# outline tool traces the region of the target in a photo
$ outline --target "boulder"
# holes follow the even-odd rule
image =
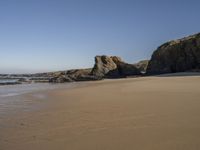
[[[154,52],[147,68],[147,74],[157,74],[170,73],[181,72],[200,69],[200,33],[194,35],[177,40],[171,41],[166,43],[162,45],[156,50]]]
[[[132,76],[141,75],[140,70],[139,69],[135,67],[135,65],[122,62],[121,61],[118,65],[117,63],[119,74],[122,78],[123,77]]]
[[[112,59],[115,63],[117,65],[118,71],[119,76],[123,77],[135,75],[140,75],[140,70],[133,64],[129,64],[123,61],[122,60],[120,57],[115,56],[111,56]]]
[[[149,61],[150,60],[144,60],[140,61],[138,63],[134,64],[135,67],[140,70],[141,73],[144,74],[146,73],[147,68]]]
[[[98,77],[103,77],[107,76],[108,78],[108,76],[117,77],[119,76],[118,69],[116,64],[111,57],[103,55],[104,56],[96,56],[95,59],[95,64],[92,70],[91,74]]]
[[[111,57],[103,55],[104,56],[96,56],[95,59],[95,64],[92,70],[91,74],[98,77],[107,78],[116,78],[129,76],[136,75],[140,75],[140,71],[132,64],[130,64],[123,62],[121,58],[116,56],[111,56]]]

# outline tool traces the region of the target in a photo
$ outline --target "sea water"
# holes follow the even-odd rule
[[[19,80],[15,79],[0,79],[0,84],[4,84],[9,83],[7,84],[11,83],[9,84],[13,83],[13,84],[17,82]]]
[[[17,112],[18,111],[27,111],[32,110],[36,106],[35,104],[41,103],[45,101],[48,101],[48,95],[45,95],[45,90],[62,89],[67,89],[75,87],[78,85],[80,85],[80,83],[68,83],[60,84],[42,83],[34,83],[30,84],[24,84],[12,85],[8,85],[0,86],[0,120],[2,116],[3,117],[6,117],[8,113],[9,114],[12,113],[12,114]],[[28,94],[29,92],[29,96],[23,96]]]

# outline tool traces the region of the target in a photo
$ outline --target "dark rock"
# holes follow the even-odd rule
[[[141,73],[145,74],[146,72],[149,61],[150,60],[143,60],[141,61],[137,62],[139,63],[134,64],[135,67],[140,70]]]
[[[120,57],[115,56],[111,56],[112,59],[115,63],[117,65],[119,76],[123,77],[136,75],[140,75],[140,72],[138,68],[137,69],[135,65],[126,63],[123,61],[122,60]]]
[[[72,79],[75,80],[80,77],[83,76],[89,75],[91,71],[91,69],[72,69],[74,70],[69,70],[65,73]]]
[[[197,71],[200,67],[200,33],[185,38],[168,42],[162,45],[155,51],[154,52],[147,68],[147,73],[150,74],[158,74],[169,73],[182,72],[197,69]]]
[[[86,69],[79,69],[66,71],[68,72],[66,73],[69,77],[70,78],[75,81],[89,81],[94,80],[98,80],[102,79],[98,77],[91,74],[92,69],[90,68]]]
[[[67,76],[64,76],[63,75],[59,76],[53,77],[49,79],[49,82],[56,83],[61,83],[68,82],[72,82],[73,80]]]
[[[82,75],[78,76],[78,77],[73,80],[75,81],[90,81],[101,80],[102,78],[97,76],[89,75]]]
[[[90,68],[88,69],[75,69],[66,71],[62,71],[54,73],[53,76],[55,77],[50,78],[49,82],[58,83],[70,82],[77,81],[88,81],[99,80],[102,78],[92,75],[91,72],[92,69]]]

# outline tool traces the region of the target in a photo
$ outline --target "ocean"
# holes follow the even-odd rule
[[[26,84],[8,85],[0,86],[0,120],[2,117],[6,117],[8,114],[12,114],[15,113],[19,111],[29,111],[38,107],[40,106],[36,105],[39,102],[33,101],[34,97],[39,100],[40,100],[40,102],[48,100],[47,96],[42,92],[46,90],[61,89],[66,89],[66,90],[77,86],[81,84],[82,83],[68,83],[60,84],[42,83],[34,83],[30,84]],[[27,94],[30,96],[25,96],[23,95]]]
[[[7,84],[11,83],[9,84],[13,83],[13,84],[19,81],[17,80],[19,79],[0,79],[0,84],[4,84],[9,83]]]

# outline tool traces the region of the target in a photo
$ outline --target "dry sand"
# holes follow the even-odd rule
[[[70,89],[61,89],[51,90],[41,93],[47,96],[44,101],[40,100],[43,105],[41,109],[24,113],[19,113],[0,120],[0,150],[200,150],[200,76],[194,76],[180,77],[148,77],[131,79],[109,80],[87,83],[87,86]],[[34,101],[38,99],[30,94],[22,96],[30,98]]]

